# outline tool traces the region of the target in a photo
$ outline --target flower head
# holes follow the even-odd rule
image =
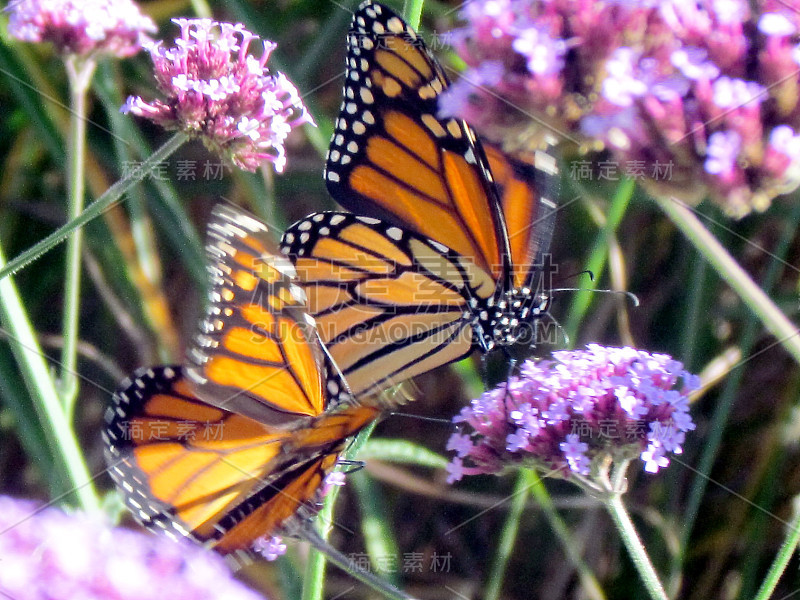
[[[141,13],[137,5],[130,0],[20,0],[9,4],[9,34],[18,39],[30,42],[51,42],[60,53],[85,56],[97,52],[109,53],[119,57],[125,57],[137,53],[147,40],[144,34],[156,32],[156,26],[152,19]]]
[[[453,434],[447,446],[458,454],[448,468],[448,481],[453,482],[465,475],[500,472],[510,466],[534,466],[566,476],[591,476],[594,468],[607,458],[625,460],[639,456],[645,463],[645,471],[655,472],[669,464],[667,453],[680,454],[685,432],[695,427],[688,413],[687,395],[699,386],[699,379],[684,370],[682,364],[663,354],[654,354],[630,348],[615,348],[590,345],[584,350],[555,352],[552,360],[525,361],[519,376],[474,400],[453,421],[466,424],[471,431]]]
[[[109,526],[100,517],[79,513],[67,514],[56,508],[43,508],[34,502],[0,496],[0,589],[7,596],[16,600],[47,598],[54,600],[143,600],[164,598],[202,600],[257,600],[258,595],[233,578],[223,559],[212,552],[187,542],[176,542],[167,538]]]
[[[346,483],[345,473],[341,471],[333,471],[326,476],[323,482],[323,484],[320,490],[320,497],[324,498],[326,496],[335,488],[344,486]]]
[[[253,547],[254,551],[263,556],[268,561],[274,561],[280,556],[286,553],[287,547],[281,536],[272,536],[268,538],[264,537],[259,538],[254,542]]]
[[[161,42],[146,46],[153,60],[157,85],[167,99],[145,102],[141,97],[129,97],[122,110],[151,120],[168,129],[179,130],[201,139],[208,148],[239,168],[254,171],[265,161],[271,161],[278,172],[282,172],[286,161],[283,143],[292,129],[303,123],[313,123],[294,86],[282,73],[271,73],[265,65],[275,44],[264,40],[259,58],[250,53],[250,46],[259,38],[241,25],[213,21],[209,19],[174,19],[181,29],[181,36],[170,49],[164,48]]]
[[[653,193],[694,201],[708,195],[732,216],[740,217],[754,210],[764,210],[775,195],[796,189],[800,167],[795,155],[777,150],[771,133],[781,127],[800,128],[800,43],[800,18],[792,3],[771,2],[749,3],[744,0],[669,0],[644,2],[541,0],[476,0],[467,4],[461,14],[467,23],[448,37],[468,67],[461,78],[442,95],[440,113],[465,119],[485,137],[512,150],[540,145],[546,127],[579,142],[583,148],[602,148],[611,152],[622,174],[638,171],[637,179]]]

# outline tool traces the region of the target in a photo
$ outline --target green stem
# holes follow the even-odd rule
[[[706,277],[708,263],[702,260],[696,252],[692,252],[692,256],[688,257],[690,269],[692,274],[690,283],[688,287],[688,298],[686,304],[686,312],[683,321],[683,328],[681,344],[681,360],[689,369],[693,363],[696,346],[698,342],[698,333],[701,329],[702,325],[700,320],[703,298],[707,290]]]
[[[323,506],[316,518],[318,532],[314,532],[326,546],[326,550],[322,550],[312,543],[318,551],[312,551],[309,556],[303,581],[303,587],[302,600],[322,600],[323,596],[327,549],[334,550],[326,543],[333,525],[333,514],[336,499],[339,493],[339,487],[335,485],[325,498]],[[374,421],[358,435],[343,454],[343,458],[350,459],[355,456],[368,439],[374,428]],[[345,559],[346,566],[334,563],[349,572],[352,567],[349,560]]]
[[[67,242],[62,330],[63,344],[60,367],[59,388],[62,403],[67,415],[72,415],[78,392],[77,363],[77,346],[79,331],[81,260],[82,230],[78,229],[71,234]],[[68,177],[69,186],[67,219],[71,221],[79,216],[84,207],[85,187],[84,169],[86,150],[86,102],[90,81],[95,69],[95,63],[91,60],[84,61],[73,57],[66,62],[70,88],[70,137],[68,143]]]
[[[309,554],[303,579],[303,586],[301,600],[323,600],[324,583],[326,568],[326,551],[320,549],[318,544],[313,543],[311,539],[307,539],[316,550],[312,550]],[[322,508],[316,517],[317,531],[312,533],[318,537],[320,541],[326,544],[333,526],[333,510],[339,491],[339,487],[334,487],[326,497]]]
[[[343,554],[329,545],[318,533],[308,529],[302,535],[303,539],[311,544],[318,554],[323,555],[331,562],[347,573],[391,600],[413,600],[413,597],[403,592],[388,582],[356,565]]]
[[[0,279],[0,318],[10,337],[11,348],[38,413],[42,428],[55,457],[56,467],[69,490],[74,493],[77,503],[86,511],[100,511],[100,505],[88,470],[72,427],[60,399],[47,364],[19,295],[16,285],[12,278]],[[6,262],[0,247],[0,266]]]
[[[366,550],[374,571],[391,584],[396,586],[400,584],[397,566],[394,562],[385,559],[397,557],[401,554],[391,527],[391,521],[388,517],[389,511],[379,485],[364,469],[349,475],[348,483],[356,493],[360,510],[360,524]]]
[[[708,428],[708,434],[703,444],[703,451],[697,466],[697,473],[694,479],[682,520],[683,528],[680,545],[681,551],[680,562],[685,560],[690,537],[703,499],[705,490],[710,480],[710,473],[716,459],[730,411],[736,399],[745,373],[744,364],[738,364],[728,376],[721,394],[715,405],[713,416]],[[795,237],[800,219],[800,203],[794,202],[790,213],[783,223],[783,231],[774,250],[774,256],[762,280],[763,289],[768,292],[773,289],[785,265],[785,258]],[[758,337],[759,328],[757,318],[752,314],[745,322],[739,345],[742,356],[749,356]],[[674,568],[680,569],[680,563]]]
[[[495,600],[499,598],[506,568],[517,536],[522,513],[526,506],[528,496],[532,494],[541,508],[550,526],[560,541],[565,552],[577,572],[586,595],[593,600],[605,600],[606,597],[595,575],[582,559],[581,552],[566,524],[558,513],[549,494],[536,470],[520,469],[516,484],[511,496],[512,504],[502,532],[496,556],[491,571],[486,591],[483,597],[489,600]]]
[[[128,189],[139,182],[140,178],[147,175],[157,166],[177,150],[189,138],[186,134],[179,132],[174,135],[142,163],[141,170],[134,170],[125,177],[114,184],[96,200],[92,203],[76,218],[71,220],[39,242],[6,264],[0,271],[0,280],[14,273],[40,257],[66,239],[69,235],[100,215],[119,200]]]
[[[655,201],[718,273],[725,282],[732,287],[742,300],[764,325],[778,340],[797,362],[800,363],[800,339],[797,328],[780,310],[767,295],[749,276],[687,206],[676,199],[655,197]]]
[[[791,522],[788,525],[788,534],[782,546],[760,588],[754,600],[769,600],[772,596],[779,580],[793,556],[800,540],[800,496],[796,496],[794,500],[794,515]]]
[[[587,597],[593,600],[606,600],[606,596],[597,578],[583,559],[581,550],[567,525],[558,513],[553,503],[552,499],[539,475],[534,471],[529,471],[528,479],[531,492],[544,513],[551,528],[558,538],[565,552],[575,568]]]
[[[502,529],[499,542],[497,546],[484,597],[487,600],[496,600],[500,597],[505,571],[516,541],[521,518],[526,505],[531,485],[531,473],[522,468],[519,472],[515,486],[511,496],[511,506]]]
[[[595,289],[599,280],[605,269],[609,253],[609,243],[627,210],[635,189],[635,181],[626,178],[620,184],[612,198],[606,220],[601,231],[598,233],[586,264],[586,269],[593,273],[594,279],[588,283],[588,288],[574,293],[570,308],[568,313],[569,317],[565,326],[565,332],[573,346],[577,341],[577,332],[594,296],[591,290]]]
[[[191,4],[193,9],[195,13],[198,17],[207,18],[213,18],[213,12],[210,7],[210,6],[206,0],[191,0]]]
[[[649,593],[652,600],[668,600],[668,597],[653,567],[623,503],[621,494],[613,492],[602,499],[616,525],[637,570]]]

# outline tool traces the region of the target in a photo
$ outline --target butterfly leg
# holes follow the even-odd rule
[[[489,353],[481,353],[481,377],[483,384],[484,390],[489,390],[490,387],[488,370],[488,361]]]
[[[515,369],[518,363],[517,358],[509,355],[508,358],[508,369],[506,374],[505,389],[504,401],[504,405],[508,406],[511,400],[510,388],[512,381],[512,377]]]

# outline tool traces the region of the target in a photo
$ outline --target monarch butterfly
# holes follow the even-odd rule
[[[324,478],[333,469],[346,439],[377,418],[378,408],[354,405],[341,376],[320,345],[312,319],[306,314],[303,291],[294,283],[295,271],[287,259],[275,254],[263,223],[231,207],[217,206],[209,226],[207,251],[212,282],[210,304],[186,366],[162,366],[138,371],[121,385],[106,413],[105,441],[106,458],[111,474],[137,519],[145,526],[192,538],[224,554],[247,550],[257,538],[275,533],[295,515],[304,516],[314,509]]]
[[[465,121],[437,117],[437,98],[449,84],[443,70],[418,36],[398,15],[381,5],[365,1],[355,13],[348,36],[347,67],[343,101],[327,157],[325,179],[329,191],[338,202],[359,216],[336,212],[313,214],[288,228],[280,247],[293,261],[309,298],[309,310],[319,323],[321,337],[357,397],[463,357],[476,348],[486,353],[498,346],[512,346],[533,332],[532,324],[548,309],[549,297],[543,292],[544,260],[552,232],[558,171],[553,157],[538,151],[529,162],[508,157],[494,147],[483,146]]]

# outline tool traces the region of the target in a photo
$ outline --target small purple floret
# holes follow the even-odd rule
[[[262,537],[257,539],[253,546],[253,550],[264,557],[268,561],[274,561],[280,556],[286,553],[287,547],[281,536],[273,536],[269,538]]]

